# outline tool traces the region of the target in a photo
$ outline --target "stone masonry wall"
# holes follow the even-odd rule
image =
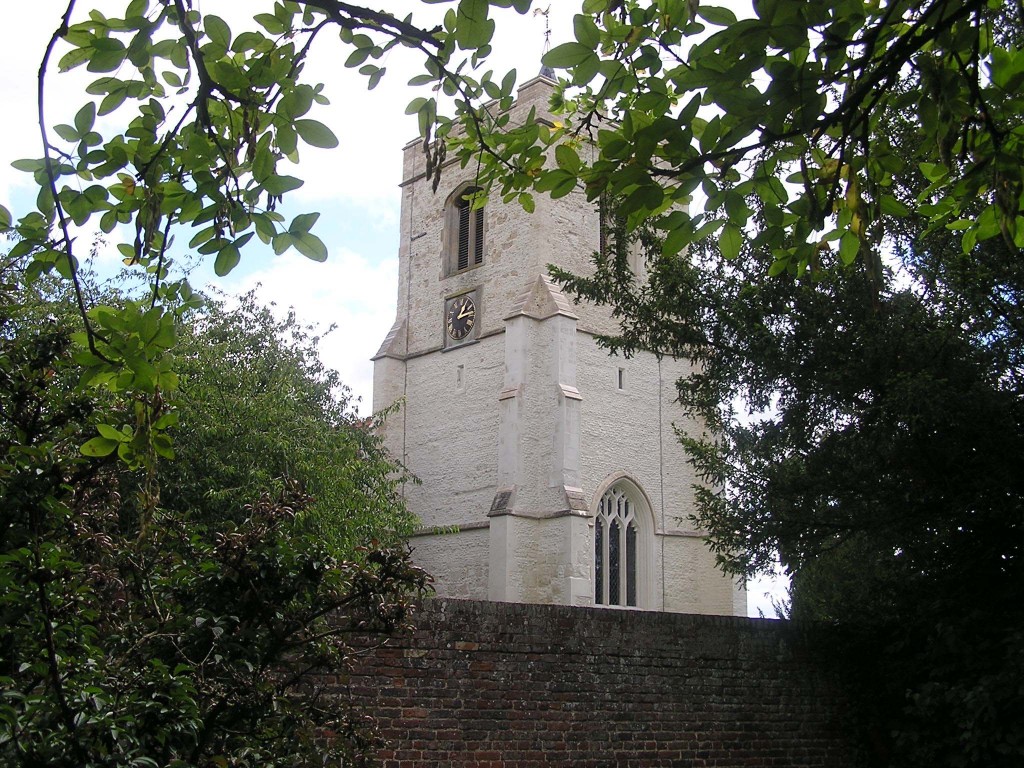
[[[394,640],[366,656],[348,679],[338,678],[339,692],[377,719],[387,746],[377,754],[383,768],[455,767],[503,768],[639,766],[853,766],[852,751],[844,725],[844,704],[836,683],[819,658],[806,652],[788,623],[725,617],[435,599],[424,604],[415,633]]]

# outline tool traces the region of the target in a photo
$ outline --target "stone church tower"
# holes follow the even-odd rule
[[[423,526],[413,540],[414,560],[432,574],[440,596],[519,602],[617,606],[680,612],[746,615],[746,593],[717,570],[701,536],[685,519],[692,510],[694,477],[672,427],[684,417],[675,402],[675,381],[687,372],[687,364],[642,353],[630,359],[612,357],[596,344],[595,335],[616,332],[607,309],[571,302],[546,276],[549,262],[584,273],[600,243],[601,222],[596,208],[577,192],[557,200],[538,195],[533,215],[495,199],[474,212],[463,197],[472,187],[472,168],[446,167],[436,194],[431,190],[419,141],[404,149],[397,318],[374,360],[374,410],[402,401],[385,426],[385,444],[423,483],[406,485],[407,504]],[[546,114],[552,82],[541,76],[521,86],[514,112]]]

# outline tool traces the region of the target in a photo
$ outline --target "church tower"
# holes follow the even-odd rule
[[[374,360],[373,409],[401,403],[384,427],[386,445],[422,483],[406,485],[406,501],[422,525],[413,540],[414,560],[432,574],[440,596],[518,602],[613,606],[681,612],[746,615],[746,592],[716,570],[701,533],[691,528],[694,476],[672,426],[684,418],[675,401],[675,381],[687,372],[687,363],[641,353],[629,359],[613,357],[596,344],[596,335],[614,333],[617,327],[606,308],[572,303],[546,275],[550,263],[584,274],[601,240],[600,214],[581,192],[555,200],[538,195],[534,214],[495,199],[475,211],[464,196],[473,189],[472,168],[445,167],[437,193],[432,191],[419,141],[404,147],[397,317]],[[544,116],[553,83],[542,75],[520,87],[512,121],[533,107]]]

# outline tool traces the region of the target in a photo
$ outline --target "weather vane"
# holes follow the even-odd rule
[[[533,16],[543,15],[545,19],[544,43],[542,50],[542,58],[550,50],[550,38],[551,34],[549,17],[551,7],[550,3],[545,9],[537,8],[533,11]],[[554,79],[554,70],[547,66],[542,64],[540,75]]]
[[[550,29],[549,18],[550,10],[551,6],[549,5],[544,9],[536,8],[533,12],[533,16],[543,15],[545,19],[545,29],[544,36],[545,40],[543,48],[543,53],[546,54],[550,46],[550,37],[551,33]]]

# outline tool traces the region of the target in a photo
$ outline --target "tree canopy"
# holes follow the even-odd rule
[[[8,262],[0,269],[5,299],[0,305],[0,688],[0,755],[5,765],[319,765],[326,756],[356,762],[373,741],[372,727],[340,698],[325,696],[312,672],[343,667],[352,654],[347,636],[404,627],[412,599],[424,591],[427,576],[411,566],[398,535],[409,522],[394,491],[393,468],[363,429],[312,364],[310,342],[295,322],[271,323],[249,304],[231,312],[215,306],[187,330],[182,353],[194,355],[194,367],[182,366],[183,394],[169,414],[179,421],[175,445],[156,443],[158,454],[178,452],[178,461],[138,462],[116,458],[119,446],[132,443],[138,400],[79,384],[81,369],[73,359],[77,321],[67,286],[41,280],[25,286],[23,264]],[[226,398],[241,408],[269,405],[262,388],[283,402],[261,418],[236,423],[216,406]],[[277,349],[273,372],[258,352],[216,363],[212,355],[223,352],[226,332],[235,345]],[[301,418],[287,409],[291,396],[305,408]],[[137,304],[124,297],[108,296],[108,306]],[[312,450],[320,451],[323,467],[310,467]],[[237,445],[228,450],[220,437],[227,430]],[[336,735],[329,745],[320,739],[328,729]],[[274,336],[281,329],[295,331],[292,338]]]
[[[541,174],[536,186],[562,195],[581,183],[591,198],[613,194],[634,227],[641,221],[655,221],[669,254],[714,235],[725,258],[734,257],[746,241],[774,255],[769,272],[798,274],[809,268],[863,259],[877,278],[881,269],[879,248],[887,221],[918,212],[933,226],[960,232],[963,252],[970,253],[977,242],[997,237],[1018,251],[1024,244],[1022,205],[1024,55],[1019,48],[1024,8],[998,0],[798,2],[794,0],[755,1],[753,18],[737,19],[729,9],[678,0],[651,2],[588,0],[574,22],[575,40],[552,48],[544,62],[568,71],[564,92],[565,136],[585,143],[565,142],[557,155],[558,167]],[[921,150],[910,167],[880,127],[893,110],[916,115],[915,138]],[[901,201],[892,192],[893,178],[910,171],[922,180],[917,197]],[[706,198],[703,212],[692,215],[680,208],[699,192]],[[761,216],[754,227],[749,197],[757,198]],[[505,173],[505,188],[526,181]],[[513,146],[507,155],[522,164]]]
[[[358,417],[349,391],[319,357],[320,330],[299,323],[293,308],[282,318],[275,317],[273,308],[258,305],[253,291],[236,298],[206,298],[203,306],[186,315],[175,350],[180,384],[175,398],[174,461],[159,462],[157,474],[163,509],[181,516],[195,515],[198,509],[206,521],[235,519],[255,497],[282,492],[288,484],[297,484],[312,500],[297,518],[300,526],[317,537],[335,556],[345,559],[359,558],[360,547],[401,545],[412,531],[412,519],[402,504],[398,488],[406,477],[385,453],[374,430],[375,419]]]
[[[532,0],[452,0],[438,24],[334,0],[270,2],[245,29],[233,31],[212,5],[204,16],[186,0],[132,0],[121,17],[76,18],[73,0],[44,55],[39,85],[43,95],[60,40],[70,47],[55,64],[61,69],[83,67],[97,76],[72,124],[53,126],[40,114],[46,156],[18,163],[40,182],[39,210],[12,223],[39,266],[72,272],[76,257],[71,230],[94,221],[106,232],[125,224],[135,236],[119,247],[125,259],[158,273],[165,260],[173,226],[192,229],[189,248],[212,258],[221,275],[237,265],[244,245],[255,235],[279,252],[293,247],[314,260],[327,257],[323,244],[312,232],[317,214],[300,214],[287,223],[276,211],[282,197],[303,183],[280,169],[283,160],[297,158],[300,146],[334,147],[339,139],[312,112],[324,99],[322,85],[303,81],[303,66],[311,48],[337,35],[340,59],[374,85],[386,74],[386,55],[398,45],[418,52],[425,68],[409,82],[439,93],[414,97],[408,111],[417,113],[431,172],[438,173],[448,151],[478,165],[480,181],[529,207],[533,189],[558,195],[583,187],[589,196],[616,195],[632,226],[654,219],[670,254],[714,234],[729,257],[747,240],[774,253],[772,272],[797,272],[835,259],[848,264],[860,255],[878,274],[878,246],[884,221],[919,211],[933,224],[961,232],[963,250],[996,235],[1021,248],[1022,90],[1024,63],[1019,47],[1020,7],[997,0],[756,2],[753,17],[737,19],[731,10],[684,0],[585,0],[574,22],[574,41],[554,46],[544,61],[566,72],[558,105],[565,117],[557,124],[508,125],[516,74],[483,71],[496,25],[495,8],[530,11]],[[906,170],[878,123],[893,108],[917,114],[917,140],[924,149],[912,169],[925,183],[910,204],[891,195],[892,178]],[[707,199],[705,211],[692,215],[680,208],[699,190]],[[765,212],[755,232],[748,195],[756,195]],[[545,167],[545,149],[557,143],[557,167]],[[118,119],[113,131],[98,131],[97,116]]]
[[[1024,586],[1021,465],[1024,431],[1021,370],[1024,278],[1018,246],[999,236],[977,243],[965,255],[959,230],[934,227],[927,211],[912,209],[928,183],[916,170],[930,149],[919,142],[918,117],[909,107],[880,114],[878,128],[900,160],[887,191],[909,214],[888,220],[881,234],[886,253],[876,266],[865,260],[792,278],[772,274],[775,251],[752,237],[732,256],[720,240],[692,248],[684,259],[665,252],[657,228],[641,228],[631,236],[619,229],[612,253],[595,255],[595,271],[588,276],[557,274],[576,295],[610,305],[622,324],[622,334],[604,341],[612,350],[626,354],[645,348],[694,360],[694,374],[678,382],[680,403],[704,428],[680,435],[701,477],[695,525],[708,531],[722,567],[744,576],[771,569],[778,558],[793,581],[791,617],[842,626],[851,634],[828,638],[864,695],[867,726],[875,732],[876,762],[883,765],[1014,765],[1021,758],[1021,697],[1017,685],[1024,616],[1015,597]],[[722,184],[741,193],[755,229],[761,230],[772,206],[738,178]],[[628,252],[637,239],[647,254],[646,282],[630,272]],[[984,210],[986,200],[973,200],[968,211]]]

